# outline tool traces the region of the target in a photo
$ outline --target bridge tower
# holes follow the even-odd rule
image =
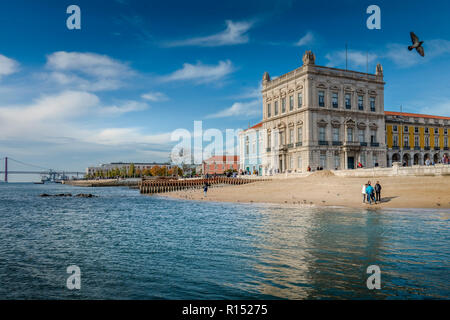
[[[5,182],[8,182],[8,157],[5,157],[5,173],[4,178]]]

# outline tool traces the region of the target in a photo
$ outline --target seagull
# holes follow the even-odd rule
[[[419,38],[413,33],[415,32],[410,32],[411,40],[413,44],[412,46],[408,46],[408,50],[410,51],[414,49],[415,48],[419,54],[423,57],[424,57],[424,48],[422,47],[423,41],[419,41]]]

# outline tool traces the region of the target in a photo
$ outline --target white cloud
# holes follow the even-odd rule
[[[18,71],[19,65],[20,64],[16,61],[12,59],[0,54],[0,80],[2,76],[6,76],[14,73]]]
[[[402,68],[407,68],[419,64],[428,62],[435,58],[443,55],[450,54],[450,41],[442,39],[434,39],[426,41],[423,45],[425,52],[425,57],[421,57],[415,50],[411,51],[408,50],[406,44],[391,43],[387,45],[386,51],[383,56],[388,59],[394,62],[398,66]]]
[[[171,133],[166,133],[151,135],[143,134],[139,128],[106,128],[97,133],[92,137],[92,141],[96,141],[97,143],[109,145],[139,144],[166,144],[171,142]]]
[[[230,60],[221,61],[216,65],[205,65],[199,62],[195,65],[187,63],[183,64],[183,68],[176,71],[169,75],[162,77],[161,80],[166,82],[171,81],[192,80],[198,83],[203,83],[212,82],[220,79],[224,77],[233,72],[234,68]]]
[[[374,62],[378,57],[375,53],[369,53],[361,51],[353,50],[348,50],[347,54],[348,66],[349,69],[357,67],[365,67],[368,61],[369,64]],[[329,67],[345,66],[346,58],[346,53],[345,49],[340,51],[329,53],[325,56],[329,61],[327,65]]]
[[[249,31],[253,24],[252,22],[234,22],[230,20],[226,20],[226,26],[227,26],[225,30],[219,33],[213,35],[202,37],[197,37],[179,41],[171,42],[164,44],[169,47],[186,46],[198,46],[209,47],[240,44],[247,43],[249,40],[247,33]]]
[[[122,105],[114,105],[100,108],[100,112],[103,114],[110,115],[120,115],[125,113],[141,111],[148,109],[149,106],[145,103],[134,101],[127,101]]]
[[[164,93],[158,92],[149,92],[141,95],[141,98],[146,100],[155,102],[162,101],[167,101],[168,99],[168,98]]]
[[[258,100],[254,100],[247,102],[236,102],[230,107],[213,114],[206,116],[206,118],[216,118],[235,117],[239,116],[240,117],[251,118],[256,117],[261,115],[261,102],[258,98]]]
[[[0,139],[16,139],[20,138],[33,141],[52,141],[57,137],[63,137],[92,142],[92,138],[100,129],[92,129],[88,130],[82,129],[83,125],[77,125],[77,120],[87,117],[94,119],[98,115],[114,115],[143,110],[147,108],[147,104],[134,101],[127,101],[122,104],[110,106],[102,106],[100,99],[95,95],[91,93],[78,91],[64,91],[62,93],[40,97],[28,105],[4,106],[0,106],[0,125],[2,129],[0,133]]]
[[[312,44],[315,40],[314,34],[310,31],[309,31],[293,45],[298,46],[304,46]]]
[[[435,102],[434,102],[430,100],[429,104],[430,105],[419,108],[419,113],[424,114],[429,114],[434,115],[445,116],[450,117],[450,99],[445,99],[447,100],[443,100]]]
[[[42,74],[43,78],[49,80],[62,86],[69,86],[82,90],[91,91],[114,90],[124,85],[123,79],[135,74],[135,72],[126,64],[111,58],[111,57],[94,53],[88,53],[70,52],[58,51],[47,56],[46,68],[51,72]]]

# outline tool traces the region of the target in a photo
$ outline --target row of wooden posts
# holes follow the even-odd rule
[[[165,179],[147,180],[143,179],[139,185],[140,193],[147,194],[160,193],[183,190],[186,189],[195,189],[202,188],[207,182],[210,186],[222,184],[226,184],[237,185],[246,184],[258,181],[262,181],[262,179],[233,178],[224,177],[214,177],[216,178],[192,179],[174,180]]]

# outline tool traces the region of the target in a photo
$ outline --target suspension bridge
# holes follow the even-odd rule
[[[79,177],[80,176],[84,176],[84,172],[73,171],[67,170],[56,170],[39,166],[34,164],[27,163],[10,157],[0,158],[0,163],[4,164],[4,168],[0,167],[0,176],[4,177],[3,181],[0,177],[0,182],[8,182],[8,176],[11,175],[21,174],[24,175],[40,175],[42,181],[48,181],[55,182],[61,180],[67,180],[70,175]],[[11,170],[11,164],[18,166],[24,167],[29,170],[17,169]]]

